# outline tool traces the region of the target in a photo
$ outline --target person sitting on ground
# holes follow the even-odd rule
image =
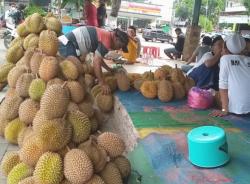
[[[176,58],[180,58],[181,55],[183,50],[185,39],[185,37],[181,29],[176,27],[175,32],[177,36],[177,42],[172,44],[175,46],[172,48],[165,49],[164,52],[170,59],[174,59],[174,57]]]
[[[250,57],[250,38],[245,38],[246,44],[246,48],[244,49],[242,53],[244,54],[242,55],[245,55],[249,57]]]
[[[129,26],[127,32],[130,37],[134,39],[133,40],[137,43],[137,57],[140,57],[141,49],[141,42],[139,37],[137,36],[136,31],[136,27],[132,26]]]
[[[202,41],[201,45],[196,48],[192,55],[189,59],[187,63],[181,67],[182,71],[186,73],[187,72],[194,66],[190,65],[190,63],[194,62],[198,62],[201,58],[206,52],[210,52],[211,48],[212,40],[209,36],[204,36],[202,40]]]
[[[250,58],[240,53],[246,48],[246,43],[243,37],[238,34],[235,34],[226,39],[223,50],[223,56],[221,57],[220,64],[219,84],[220,92],[220,97],[222,105],[222,110],[216,111],[218,110],[212,112],[212,116],[223,116],[229,113],[240,114],[245,114],[250,113],[250,99],[249,94],[250,88],[249,84],[250,78]]]
[[[218,90],[219,72],[219,66],[218,66],[220,59],[224,42],[221,36],[218,36],[213,39],[212,44],[212,52],[208,52],[203,55],[201,59],[197,62],[193,68],[188,71],[187,75],[192,78],[195,82],[196,87],[207,89],[212,88],[216,90]]]
[[[126,33],[116,28],[114,31],[107,31],[103,29],[95,27],[89,26],[83,26],[75,29],[73,31],[59,37],[59,52],[61,56],[65,57],[70,56],[74,56],[78,57],[83,56],[80,58],[85,58],[87,54],[93,52],[95,53],[93,63],[94,67],[94,71],[99,83],[102,87],[104,94],[110,94],[110,88],[105,82],[102,75],[102,66],[108,71],[112,72],[113,70],[105,63],[103,59],[106,54],[111,50],[118,50],[122,49],[124,52],[128,52],[127,45],[128,45],[129,37]]]

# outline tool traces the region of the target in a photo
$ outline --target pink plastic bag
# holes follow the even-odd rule
[[[193,87],[189,90],[188,97],[188,106],[192,108],[199,109],[207,109],[211,107],[213,103],[213,96],[211,91],[198,88],[199,87]]]

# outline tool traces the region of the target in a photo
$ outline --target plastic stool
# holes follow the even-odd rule
[[[143,55],[147,54],[154,57],[155,58],[159,58],[160,54],[160,49],[161,48],[157,47],[144,46],[143,49]]]
[[[223,129],[220,128],[215,126],[203,126],[194,129],[189,132],[187,136],[188,140],[188,144],[189,158],[190,162],[195,165],[201,167],[209,168],[216,167],[223,165],[228,162],[230,158],[228,152],[228,145],[226,139],[226,135]]]

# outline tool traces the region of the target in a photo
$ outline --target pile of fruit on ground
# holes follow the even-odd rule
[[[125,144],[118,134],[107,132],[102,132],[98,131],[101,120],[99,115],[101,110],[103,113],[110,112],[113,108],[113,95],[102,95],[100,86],[95,84],[95,79],[92,65],[87,63],[81,63],[81,61],[74,57],[63,58],[57,55],[58,51],[58,40],[57,36],[61,34],[61,23],[52,14],[42,17],[38,14],[33,14],[26,19],[25,22],[18,26],[17,30],[19,37],[14,40],[7,52],[6,57],[7,63],[0,67],[0,81],[2,86],[8,85],[8,89],[4,99],[0,106],[0,133],[9,143],[16,144],[20,147],[20,151],[12,151],[6,153],[1,163],[1,169],[3,173],[7,178],[7,184],[113,184],[122,184],[130,174],[130,164],[127,158],[123,156],[125,149]],[[117,81],[115,77],[110,74],[104,74],[107,75],[105,79],[114,92],[117,86]],[[119,87],[124,87],[122,81]]]
[[[190,78],[186,76],[184,76],[183,72],[178,68],[173,68],[167,65],[165,65],[159,68],[154,72],[149,71],[142,74],[143,75],[135,74],[128,74],[132,84],[134,88],[141,92],[144,97],[151,99],[158,98],[163,102],[168,102],[172,100],[178,100],[183,99],[187,95],[189,90],[195,85],[194,81]]]

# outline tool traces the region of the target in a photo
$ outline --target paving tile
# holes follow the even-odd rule
[[[0,184],[6,184],[7,183],[6,179],[4,179],[0,178]]]
[[[0,143],[8,143],[5,139],[5,137],[4,139],[1,135],[0,138]]]
[[[2,160],[2,158],[7,150],[8,144],[6,143],[0,143],[0,160]]]

